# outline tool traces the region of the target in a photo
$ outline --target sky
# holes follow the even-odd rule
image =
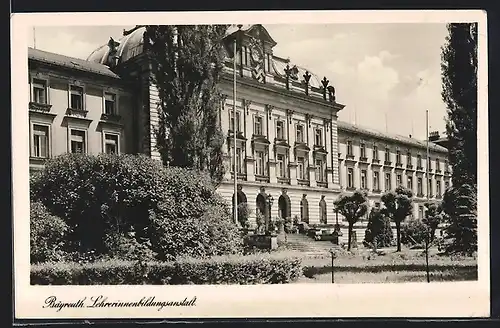
[[[306,68],[321,78],[325,76],[336,89],[336,101],[347,106],[338,114],[340,120],[375,129],[383,132],[426,139],[426,110],[429,111],[429,131],[439,131],[442,136],[445,130],[446,107],[441,98],[441,87],[440,56],[447,32],[445,24],[431,23],[405,23],[367,24],[315,24],[293,25],[263,25],[277,43],[273,50],[274,54],[286,58],[290,58],[291,62]],[[135,25],[122,26],[77,26],[37,27],[29,33],[29,45],[44,50],[78,58],[85,59],[95,49],[108,41],[110,37],[120,39],[124,29],[129,29]]]

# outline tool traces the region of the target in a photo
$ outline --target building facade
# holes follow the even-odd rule
[[[247,25],[239,29],[231,28],[226,35],[227,64],[219,85],[223,100],[219,106],[219,121],[226,138],[224,149],[226,173],[218,191],[231,203],[234,196],[234,175],[238,183],[237,201],[249,203],[251,210],[251,221],[265,207],[263,195],[272,195],[274,203],[271,209],[272,217],[299,217],[310,223],[334,223],[336,219],[333,203],[341,193],[361,189],[367,190],[371,206],[379,206],[381,193],[401,185],[411,188],[415,195],[414,216],[423,216],[423,206],[428,191],[431,199],[439,199],[451,182],[446,148],[430,142],[430,168],[426,175],[426,142],[407,137],[393,136],[339,121],[338,114],[345,106],[336,100],[335,89],[325,77],[321,79],[313,73],[272,53],[276,43],[262,25]],[[140,153],[159,159],[153,130],[158,123],[158,93],[151,81],[150,64],[145,55],[143,36],[145,27],[137,26],[129,31],[124,31],[124,37],[118,41],[113,40],[92,52],[87,60],[80,60],[33,49],[29,49],[30,91],[30,138],[31,144],[30,167],[35,168],[43,166],[43,159],[67,152],[85,152],[93,154],[101,152]],[[233,62],[231,45],[238,36],[241,46],[237,56],[236,99],[233,99]],[[236,134],[236,157],[234,153],[234,134]]]

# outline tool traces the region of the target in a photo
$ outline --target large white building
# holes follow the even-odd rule
[[[238,32],[242,35],[242,49],[237,58],[237,83],[236,114],[233,118],[233,76],[231,51],[228,52],[227,66],[219,85],[224,98],[219,107],[220,124],[226,136],[225,152],[226,174],[218,191],[230,202],[234,194],[234,133],[236,133],[236,159],[238,186],[238,202],[246,201],[253,211],[252,218],[258,210],[263,209],[265,196],[271,194],[274,199],[271,215],[285,217],[297,216],[310,223],[335,222],[333,202],[341,193],[361,189],[367,190],[372,207],[379,205],[381,193],[401,185],[412,189],[415,195],[414,216],[422,216],[427,193],[431,199],[439,199],[450,184],[450,170],[447,159],[447,149],[430,141],[430,155],[427,161],[426,142],[409,137],[391,135],[337,120],[338,114],[345,106],[337,101],[335,90],[328,80],[306,70],[299,65],[272,53],[276,43],[262,25],[249,25],[228,30],[225,42],[230,45]],[[30,87],[30,130],[31,150],[30,163],[32,168],[40,167],[45,159],[66,151],[144,153],[159,160],[153,129],[158,122],[158,93],[150,78],[151,74],[150,65],[145,55],[143,36],[145,28],[138,26],[124,33],[122,40],[109,42],[91,53],[87,60],[80,60],[29,48]],[[439,140],[435,133],[430,140]],[[430,170],[426,176],[426,164]]]

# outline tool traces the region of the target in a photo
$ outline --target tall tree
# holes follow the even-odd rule
[[[393,221],[395,222],[397,235],[397,252],[401,251],[401,224],[405,219],[408,216],[412,214],[413,205],[413,194],[411,190],[402,186],[398,186],[395,191],[390,191],[382,195],[381,199],[384,205],[382,212]]]
[[[365,215],[368,209],[367,193],[363,189],[363,191],[356,190],[352,195],[340,195],[338,199],[334,203],[335,208],[343,215],[348,222],[348,249],[350,252],[352,240],[353,226],[363,215]]]
[[[151,62],[152,76],[152,81],[157,87],[160,100],[159,109],[159,124],[155,131],[158,150],[165,165],[194,168],[203,171],[208,171],[216,183],[221,182],[224,171],[222,154],[223,136],[218,120],[218,106],[220,99],[217,85],[223,66],[225,53],[222,40],[229,25],[148,25],[144,37],[147,53]]]
[[[453,186],[447,190],[445,215],[450,227],[446,230],[446,236],[450,243],[449,251],[472,252],[477,246],[476,212],[477,204],[477,66],[477,50],[478,42],[477,23],[456,23],[447,25],[448,33],[445,44],[442,49],[441,63],[442,83],[442,97],[447,107],[447,120],[446,128],[449,141],[449,160],[452,167],[452,178]],[[467,208],[461,205],[468,203]],[[457,211],[458,206],[462,209]]]

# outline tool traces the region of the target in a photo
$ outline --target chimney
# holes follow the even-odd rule
[[[429,138],[428,136],[430,142],[432,142],[436,141],[440,139],[440,136],[438,131],[432,131],[431,133],[430,131]]]

